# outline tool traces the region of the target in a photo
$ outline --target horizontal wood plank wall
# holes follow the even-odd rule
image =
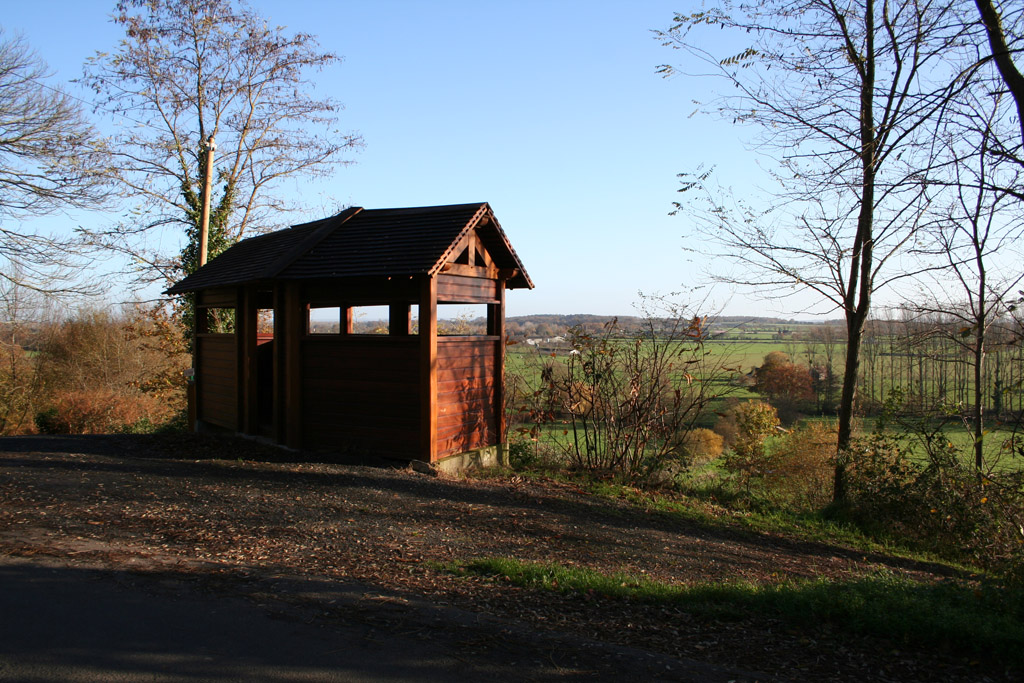
[[[496,354],[499,341],[494,339],[448,339],[440,338],[438,344],[437,364],[438,370],[438,403],[437,456],[442,457],[499,443],[498,414],[495,408],[495,391],[498,381],[496,374]]]
[[[419,281],[409,278],[404,279],[390,278],[375,278],[364,280],[345,280],[343,285],[336,281],[316,281],[303,284],[301,290],[302,299],[314,306],[321,305],[333,306],[342,303],[358,305],[372,305],[402,302],[415,303],[419,295]]]
[[[234,288],[226,288],[224,289],[203,290],[198,293],[199,305],[209,307],[234,308],[237,304],[237,290]]]
[[[498,303],[500,295],[498,289],[501,283],[494,280],[452,275],[438,275],[437,296],[438,302],[464,303]]]
[[[197,353],[199,366],[202,370],[202,376],[197,378],[198,420],[233,430],[238,430],[237,355],[237,342],[234,334],[204,334],[197,337]]]
[[[419,339],[336,337],[324,336],[304,339],[302,345],[302,364],[303,446],[310,449],[390,457],[415,458],[419,448],[420,402]]]

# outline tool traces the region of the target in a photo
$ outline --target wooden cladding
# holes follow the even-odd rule
[[[417,339],[397,340],[322,337],[304,340],[302,344],[302,443],[305,448],[398,457],[411,457],[419,447],[420,402],[418,365],[419,349]]]
[[[336,306],[343,303],[351,305],[375,305],[402,301],[410,303],[417,301],[420,282],[410,277],[405,278],[390,278],[360,279],[348,282],[342,288],[334,281],[319,281],[302,284],[301,296],[304,300],[314,305]]]
[[[205,423],[238,432],[261,435],[292,448],[333,453],[436,461],[447,456],[496,445],[504,438],[502,404],[504,281],[448,273],[411,279],[340,282],[279,282],[198,292],[204,310],[234,309],[224,318],[236,323],[233,334],[197,334],[195,348],[197,424]],[[475,318],[486,316],[488,327],[476,336],[438,336],[438,303],[476,307]],[[352,334],[353,309],[374,303],[387,313],[387,334]],[[310,308],[331,307],[333,334],[311,334]],[[477,268],[487,257],[468,251],[466,268]],[[414,306],[420,315],[418,333],[412,334],[410,315]],[[260,315],[269,305],[273,314],[262,313],[273,324],[260,327]]]
[[[198,420],[233,430],[238,428],[238,371],[236,338],[232,335],[202,335],[196,338],[196,355],[197,365],[201,370],[201,374],[196,383]]]
[[[198,297],[197,305],[200,307],[212,307],[235,308],[237,301],[237,292],[235,288],[227,288],[223,289],[217,289],[203,290],[197,293]]]
[[[437,277],[437,302],[494,304],[500,302],[500,288],[504,284],[497,280],[481,279],[456,275],[442,274]]]
[[[437,347],[437,403],[438,415],[435,440],[438,458],[498,443],[499,425],[499,408],[496,403],[496,389],[499,383],[500,370],[497,366],[501,341],[493,339],[440,340]]]

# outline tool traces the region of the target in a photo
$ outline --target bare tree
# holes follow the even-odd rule
[[[45,296],[35,290],[19,285],[18,281],[23,279],[15,268],[0,285],[0,435],[23,434],[30,424],[35,410],[39,407],[44,388],[43,379],[31,354],[45,338],[45,333],[51,321]]]
[[[742,5],[735,16],[728,1],[719,9],[676,17],[676,25],[661,34],[667,45],[683,50],[730,85],[732,93],[717,102],[717,113],[737,122],[759,125],[766,148],[775,153],[780,164],[777,178],[783,188],[773,200],[775,211],[752,208],[738,215],[713,198],[702,225],[742,269],[728,280],[772,293],[809,289],[844,313],[846,324],[847,348],[840,401],[834,499],[845,498],[845,458],[850,444],[863,332],[875,291],[921,268],[905,260],[905,248],[927,215],[928,195],[920,174],[932,165],[927,125],[964,82],[950,84],[940,63],[954,53],[965,30],[950,0],[887,2],[860,0],[839,5],[829,0],[772,0],[754,5]],[[713,43],[690,34],[704,26],[731,30],[730,35],[752,36],[752,44],[729,56],[713,55],[705,46]],[[700,177],[685,179],[683,191],[703,185]],[[665,65],[663,74],[677,70]]]
[[[980,87],[964,94],[967,115],[949,120],[943,127],[942,136],[956,162],[951,165],[950,196],[944,219],[935,225],[933,250],[947,263],[940,276],[930,281],[913,307],[917,312],[933,316],[941,314],[955,322],[953,326],[931,325],[932,333],[943,334],[967,355],[972,389],[969,414],[974,443],[975,465],[979,473],[983,471],[985,446],[984,409],[986,396],[985,365],[991,328],[1004,320],[1024,277],[1020,271],[1021,253],[1019,242],[1024,233],[1024,219],[1011,188],[1020,186],[1021,168],[1001,154],[993,153],[993,128],[1001,114],[1002,96],[989,97]]]
[[[195,233],[205,164],[203,144],[209,136],[216,136],[215,172],[221,195],[213,200],[211,237],[229,244],[249,233],[285,224],[287,207],[272,191],[284,178],[325,176],[347,161],[344,156],[362,144],[359,136],[336,130],[338,102],[312,96],[309,74],[339,62],[335,54],[321,51],[314,37],[307,33],[285,34],[283,27],[273,27],[239,0],[120,0],[112,19],[126,31],[114,53],[99,53],[86,64],[83,81],[97,93],[97,110],[120,115],[127,124],[111,139],[111,175],[137,203],[130,220],[92,237],[107,247],[128,253],[146,266],[140,279],[173,279],[181,274],[181,259],[145,245],[150,233],[170,226]]]
[[[93,131],[74,99],[59,89],[46,84],[50,74],[44,61],[19,37],[8,37],[0,28],[0,262],[0,279],[8,284],[53,293],[83,290],[84,286],[76,277],[82,263],[75,257],[81,253],[81,244],[69,237],[59,238],[30,231],[21,223],[24,218],[48,215],[70,208],[92,208],[101,204],[106,196],[101,174],[102,164]]]

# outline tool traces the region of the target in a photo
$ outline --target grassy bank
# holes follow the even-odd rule
[[[749,582],[705,583],[684,586],[668,584],[642,576],[548,563],[530,563],[507,557],[489,557],[449,563],[445,568],[457,574],[489,577],[532,589],[577,594],[590,598],[636,601],[657,606],[672,606],[691,613],[718,618],[766,617],[804,628],[829,628],[835,631],[886,639],[898,647],[925,647],[969,656],[1015,663],[1024,662],[1024,592],[976,582],[945,581],[927,584],[889,572],[842,581],[819,580],[787,581],[775,584],[754,584]]]

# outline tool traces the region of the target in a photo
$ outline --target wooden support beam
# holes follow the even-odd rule
[[[255,301],[255,292],[250,288],[240,288],[236,313],[236,330],[238,354],[238,389],[239,399],[238,412],[239,420],[238,431],[248,434],[258,433],[257,394],[257,337],[258,317]]]
[[[285,385],[286,347],[284,342],[285,330],[287,324],[286,305],[286,300],[283,283],[276,283],[273,290],[275,330],[273,373],[273,424],[272,428],[273,440],[280,445],[286,443]]]
[[[420,422],[421,426],[420,443],[420,458],[432,463],[437,458],[437,423],[438,419],[437,384],[437,279],[427,276],[422,281],[419,307],[420,335]]]
[[[349,305],[342,305],[340,308],[340,333],[346,335],[351,335],[353,331],[353,308]]]
[[[303,338],[308,327],[308,307],[302,306],[298,284],[289,282],[284,284],[284,297],[285,323],[283,331],[284,363],[284,377],[285,437],[287,447],[298,449],[302,447],[302,404],[301,347]]]
[[[393,303],[389,305],[389,334],[393,336],[409,336],[411,333],[411,306],[406,303]]]
[[[494,411],[496,418],[497,442],[501,444],[506,442],[506,427],[504,403],[505,382],[504,378],[505,360],[505,303],[506,297],[505,282],[501,281],[498,288],[499,303],[488,305],[488,334],[497,336],[495,356],[494,399]]]

